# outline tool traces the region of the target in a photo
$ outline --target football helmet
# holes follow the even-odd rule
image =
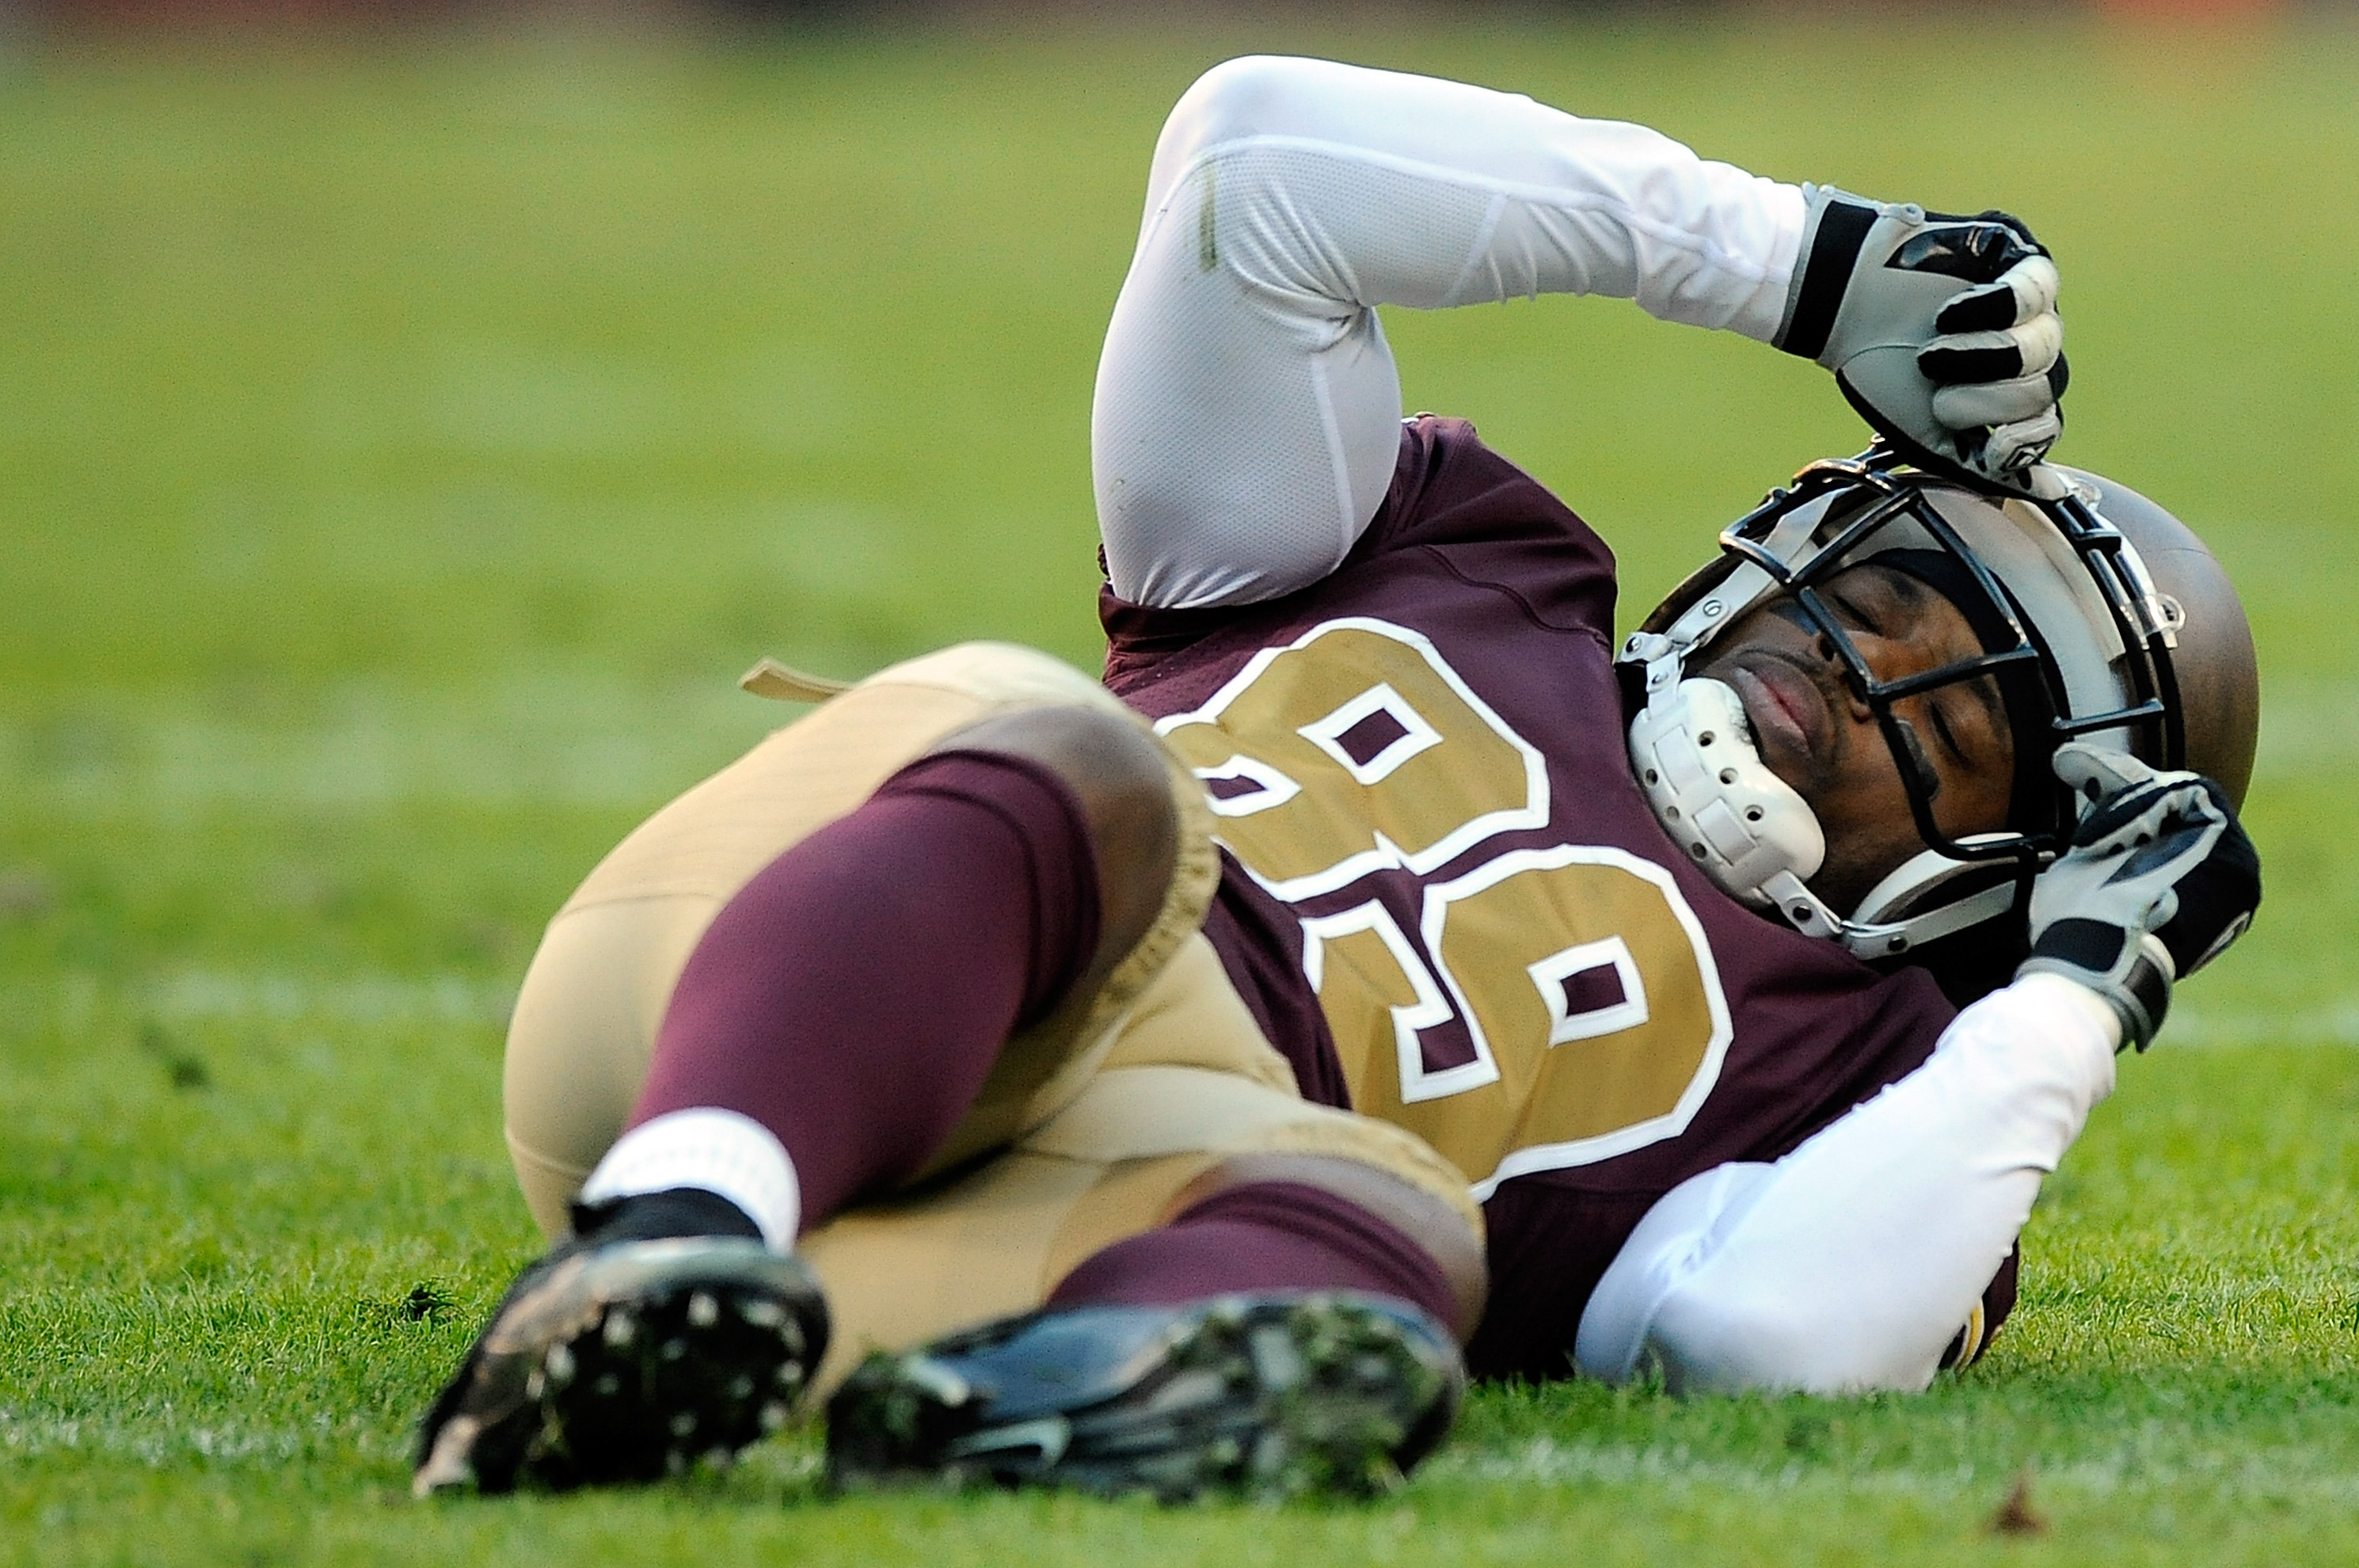
[[[2190,768],[2214,779],[2238,805],[2250,775],[2259,714],[2257,677],[2249,626],[2232,583],[2199,539],[2162,507],[2125,487],[2073,469],[2053,469],[2052,500],[1991,494],[1908,466],[1882,442],[1855,458],[1815,462],[1721,533],[1721,554],[1676,589],[1622,647],[1632,768],[1665,830],[1699,867],[1733,896],[1872,960],[1897,959],[1940,941],[1953,957],[1976,935],[1975,992],[2004,981],[2019,951],[2031,877],[2068,846],[2076,817],[2073,797],[2053,773],[2055,749],[2071,740],[2128,753],[2158,768]],[[1825,839],[1809,805],[1759,759],[1744,710],[1726,685],[1684,673],[1705,663],[1718,637],[1754,607],[1781,594],[1827,642],[1891,749],[1924,849],[1887,875],[1851,909],[1832,909],[1806,885],[1824,859]],[[1936,687],[1987,677],[1998,684],[2014,740],[2015,773],[2006,823],[1998,830],[1951,837],[1934,820],[1931,769],[1897,702]],[[1878,680],[1817,590],[1837,571],[1879,558],[1932,585],[1959,608],[1983,647],[1981,654],[1889,682]]]

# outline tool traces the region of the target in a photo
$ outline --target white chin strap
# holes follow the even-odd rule
[[[1733,690],[1717,680],[1680,678],[1680,653],[1668,640],[1639,634],[1627,648],[1647,665],[1647,702],[1628,727],[1630,765],[1659,822],[1692,862],[1726,892],[1755,908],[1774,910],[1804,934],[1838,940],[1861,957],[1888,957],[2007,911],[2017,897],[2012,879],[1906,919],[1879,918],[1902,892],[1923,894],[1977,868],[1928,849],[1879,883],[1848,920],[1804,886],[1825,861],[1824,833],[1805,800],[1762,762],[1742,704]]]
[[[1804,800],[1762,762],[1741,702],[1730,687],[1716,680],[1690,679],[1664,682],[1629,726],[1628,746],[1633,770],[1665,831],[1719,887],[1756,908],[1777,908],[1809,935],[1833,936],[1841,922],[1802,883],[1824,863],[1824,833]]]

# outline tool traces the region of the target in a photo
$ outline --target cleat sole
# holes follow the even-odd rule
[[[620,1244],[580,1256],[578,1269],[550,1276],[540,1297],[521,1299],[487,1331],[477,1353],[484,1361],[529,1355],[531,1370],[516,1386],[523,1398],[462,1433],[444,1432],[417,1480],[420,1493],[473,1481],[484,1491],[502,1491],[522,1482],[552,1488],[647,1481],[682,1473],[701,1461],[725,1460],[784,1425],[790,1412],[777,1389],[799,1389],[827,1343],[826,1310],[815,1281],[801,1264],[737,1239],[684,1238]]]
[[[1456,1347],[1375,1299],[1344,1292],[1302,1292],[1233,1298],[1175,1314],[1161,1338],[1128,1353],[1135,1377],[1089,1402],[1045,1414],[1036,1404],[994,1420],[953,1363],[987,1359],[995,1340],[1014,1345],[1030,1318],[985,1328],[924,1351],[872,1356],[830,1403],[829,1476],[849,1489],[916,1483],[1063,1486],[1101,1494],[1147,1493],[1169,1502],[1217,1492],[1280,1497],[1315,1494],[1365,1496],[1388,1490],[1446,1432],[1464,1384]]]

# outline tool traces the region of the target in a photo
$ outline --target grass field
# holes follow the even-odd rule
[[[1793,27],[1115,32],[823,37],[746,49],[682,38],[407,40],[190,50],[89,46],[0,60],[0,1558],[38,1563],[361,1562],[1984,1563],[2350,1561],[2359,1547],[2359,986],[2341,965],[2359,893],[2342,780],[2359,756],[2359,681],[2344,629],[2359,561],[2359,33],[2322,27],[2167,43],[2077,29],[1823,22]],[[1086,420],[1090,378],[1159,113],[1204,64],[1248,48],[1298,49],[1487,80],[1591,113],[1641,118],[1762,171],[1950,206],[2006,201],[2065,257],[2076,379],[2064,457],[2135,481],[2206,530],[2249,593],[2271,695],[2251,820],[2270,869],[2258,933],[2185,994],[2167,1043],[2125,1073],[2032,1222],[2022,1310],[1983,1367],[1915,1401],[1674,1400],[1576,1387],[1481,1393],[1450,1450],[1377,1507],[1169,1510],[1037,1498],[825,1500],[808,1439],[770,1444],[733,1473],[628,1495],[413,1507],[403,1491],[408,1424],[533,1238],[496,1131],[500,1029],[539,922],[621,831],[777,720],[731,681],[761,652],[843,674],[962,635],[1010,636],[1094,660]],[[1412,404],[1467,413],[1614,538],[1641,607],[1782,472],[1861,435],[1814,367],[1593,301],[1393,318]],[[1985,1521],[2027,1471],[2047,1532],[1997,1537]]]

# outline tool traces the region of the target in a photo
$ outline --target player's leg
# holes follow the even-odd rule
[[[1466,1318],[1464,1270],[1480,1263],[1462,1178],[1399,1131],[1302,1105],[1195,928],[1210,868],[1199,793],[1125,716],[1023,711],[941,735],[856,808],[810,833],[745,880],[690,947],[662,1019],[635,1125],[599,1162],[566,1248],[603,1260],[636,1291],[625,1314],[662,1332],[625,1334],[623,1388],[601,1397],[617,1302],[582,1302],[558,1337],[472,1363],[459,1385],[529,1384],[528,1356],[562,1351],[566,1388],[503,1391],[534,1442],[567,1452],[520,1463],[544,1480],[623,1478],[745,1441],[778,1412],[778,1373],[807,1374],[821,1353],[810,1323],[793,1359],[740,1329],[734,1276],[705,1277],[713,1262],[770,1255],[799,1228],[839,1309],[837,1366],[867,1344],[904,1344],[997,1312],[1038,1306],[1060,1278],[1073,1277],[1058,1323],[1087,1322],[1098,1354],[1120,1349],[1119,1324],[1162,1323],[1167,1351],[1239,1343],[1213,1301],[1254,1290],[1259,1344],[1300,1333],[1304,1365],[1319,1366],[1339,1344],[1393,1347],[1375,1385],[1345,1389],[1369,1414],[1337,1439],[1262,1444],[1261,1463],[1299,1481],[1353,1454],[1350,1470],[1410,1462],[1445,1421],[1456,1389],[1455,1350],[1442,1323]],[[842,1203],[962,1160],[1035,1127],[1021,1154],[990,1161],[944,1204],[885,1204],[826,1224]],[[528,1185],[569,1165],[548,1151],[569,1121],[534,1111],[565,1096],[518,1093],[512,1053],[511,1138]],[[457,1407],[437,1412],[453,1452],[432,1440],[420,1483],[503,1481]],[[1209,1407],[1223,1422],[1277,1432],[1281,1412],[1342,1407],[1265,1387],[1231,1388]],[[678,897],[676,876],[629,876],[621,851],[600,875],[633,906]],[[753,1301],[759,1314],[792,1329],[816,1297],[808,1282]],[[1350,1178],[1371,1147],[1426,1189],[1386,1201],[1384,1176]],[[601,965],[633,961],[610,933],[583,950]],[[1184,1468],[1219,1456],[1192,1440],[1162,1454]],[[954,974],[980,928],[995,957]],[[1093,1072],[1100,1058],[1167,1074],[1143,1092],[1137,1071]],[[643,964],[684,945],[667,935],[638,943]],[[1316,1304],[1268,1297],[1271,1286],[1322,1290]],[[1158,1226],[1157,1234],[1071,1268],[1108,1242]],[[607,1462],[585,1464],[574,1433],[593,1435]],[[539,996],[565,965],[551,959],[527,989]],[[598,994],[605,975],[588,972],[565,990]],[[656,1301],[642,1260],[665,1258]]]
[[[683,970],[720,913],[790,849],[857,810],[897,773],[961,730],[1031,709],[1091,709],[1130,727],[1138,722],[1091,679],[1045,656],[1004,645],[963,645],[882,671],[781,731],[658,812],[605,857],[554,918],[526,976],[510,1028],[504,1090],[506,1138],[527,1203],[552,1239],[568,1230],[567,1205],[625,1128],[648,1078],[657,1040]],[[1201,786],[1171,763],[1173,811],[1192,817],[1182,862],[1167,882],[1166,933],[1149,935],[1097,993],[1090,1018],[1054,1016],[1002,1051],[1008,1069],[986,1083],[984,1097],[1002,1142],[1024,1110],[1023,1080],[1044,1059],[1089,1048],[1152,977],[1199,917],[1218,868],[1203,833]],[[1136,839],[1127,822],[1115,823],[1123,844]]]
[[[1083,975],[1104,975],[1103,948],[1136,943],[1154,911],[1131,898],[1121,925],[1102,921],[1091,841],[1114,826],[1132,830],[1120,860],[1137,859],[1158,892],[1170,879],[1171,822],[1132,806],[1125,771],[1168,797],[1162,763],[1149,738],[1120,720],[1085,713],[1070,724],[1043,717],[1003,743],[1099,726],[1122,738],[1064,757],[1110,818],[1093,825],[1082,792],[1023,751],[975,749],[955,735],[891,777],[866,802],[783,852],[722,908],[694,948],[674,988],[632,1121],[575,1201],[572,1234],[521,1281],[446,1402],[420,1477],[427,1487],[465,1475],[495,1486],[516,1465],[554,1483],[644,1478],[712,1451],[733,1452],[780,1421],[825,1339],[818,1287],[788,1254],[805,1221],[821,1225],[853,1199],[890,1189],[926,1168],[973,1107],[1008,1040],[1051,1011]]]
[[[1143,1003],[1134,1027],[1079,1101],[963,1187],[922,1203],[857,1210],[810,1241],[848,1328],[821,1381],[830,1384],[872,1353],[829,1404],[831,1471],[840,1482],[973,1477],[1184,1496],[1208,1488],[1352,1489],[1405,1471],[1445,1432],[1462,1379],[1454,1336],[1479,1315],[1484,1275],[1479,1220],[1461,1174],[1402,1129],[1301,1102],[1201,938]]]
[[[1112,319],[1098,375],[1093,431],[1096,496],[1114,590],[1134,603],[1183,607],[1253,602],[1299,588],[1334,569],[1375,515],[1393,477],[1401,414],[1397,376],[1375,307],[1436,308],[1563,291],[1630,297],[1661,318],[1773,337],[1780,322],[1804,214],[1799,191],[1711,161],[1642,126],[1579,119],[1525,98],[1458,83],[1312,60],[1261,58],[1231,61],[1206,74],[1175,107],[1157,148],[1140,241]]]
[[[720,911],[692,953],[672,993],[630,1126],[583,1189],[583,1202],[609,1202],[699,1181],[713,1160],[744,1168],[776,1166],[770,1183],[798,1201],[762,1221],[776,1240],[826,1221],[853,1200],[895,1189],[936,1165],[995,1076],[1049,1073],[1055,1055],[1009,1061],[1006,1048],[1077,992],[1094,988],[1148,931],[1170,883],[1176,838],[1167,765],[1143,729],[1086,710],[1055,709],[994,720],[947,737],[886,782],[864,805],[780,855]],[[714,1107],[736,1114],[734,1127],[706,1126]]]
[[[526,1274],[428,1422],[419,1485],[506,1485],[519,1471],[556,1483],[641,1476],[758,1437],[821,1353],[825,1330],[816,1286],[784,1250],[857,1193],[886,1188],[948,1157],[952,1135],[989,1141],[973,1124],[1039,1118],[1070,1059],[1201,915],[1209,847],[1178,876],[1176,816],[1194,794],[1137,722],[1072,673],[1086,700],[1042,710],[1019,680],[1015,702],[985,701],[981,720],[933,702],[892,744],[917,755],[861,800],[862,766],[822,768],[821,818],[748,875],[761,836],[726,832],[764,790],[724,774],[626,841],[553,927],[521,1002],[510,1063],[510,1136],[528,1190],[607,1148],[556,1251]],[[598,1105],[636,1056],[644,1078],[631,1130],[598,1125]],[[732,772],[796,775],[788,732]],[[675,974],[650,1051],[633,1042],[666,967]],[[1100,898],[1096,839],[1120,890]],[[982,680],[982,697],[1006,698],[1008,681]],[[1077,1007],[1060,1007],[1080,982],[1091,987]]]
[[[1171,1304],[1202,1294],[1207,1279],[1225,1290],[1322,1288],[1386,1294],[1410,1302],[1463,1340],[1476,1328],[1487,1293],[1487,1269],[1480,1239],[1459,1209],[1395,1174],[1355,1160],[1310,1154],[1256,1153],[1226,1158],[1180,1191],[1163,1226],[1098,1250],[1059,1282],[1050,1304]]]
[[[971,1478],[1185,1497],[1213,1488],[1271,1494],[1378,1489],[1397,1480],[1446,1434],[1463,1383],[1458,1345],[1479,1315],[1484,1276],[1480,1239],[1452,1205],[1378,1168],[1335,1157],[1262,1153],[1227,1159],[1180,1191],[1160,1225],[1101,1248],[1060,1281],[1045,1308],[955,1334],[908,1356],[871,1357],[830,1405],[831,1474],[843,1486],[904,1478]]]

